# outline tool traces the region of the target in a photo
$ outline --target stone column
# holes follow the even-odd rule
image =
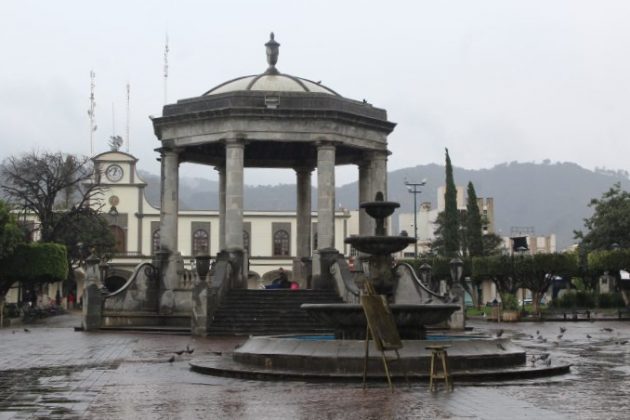
[[[225,239],[226,231],[225,227],[226,221],[225,217],[226,213],[226,173],[224,165],[215,167],[219,174],[219,239],[219,251],[225,250]]]
[[[334,222],[335,200],[335,145],[329,142],[318,142],[317,147],[318,192],[318,211],[317,222],[318,244],[318,249],[334,248]]]
[[[179,164],[177,152],[169,149],[162,149],[161,156],[161,197],[160,220],[160,251],[175,252],[177,248],[178,214],[178,172]]]
[[[229,250],[234,249],[243,250],[243,201],[244,179],[244,142],[240,140],[228,140],[225,145],[226,151],[225,186],[225,247]]]
[[[305,260],[311,257],[311,227],[312,223],[311,218],[311,177],[312,167],[299,167],[295,169],[297,177],[297,206],[296,210],[297,228],[297,248],[296,259],[293,265],[293,270],[294,280],[300,283],[300,287],[307,287],[307,278],[310,273],[306,273],[304,269],[305,265]]]
[[[243,207],[244,201],[243,197],[244,183],[244,152],[245,144],[242,139],[228,139],[225,143],[226,155],[225,178],[225,248],[234,267],[231,279],[231,287],[240,288],[247,288],[246,277],[243,271],[247,265],[243,259],[244,255],[243,248]]]
[[[318,243],[318,249],[313,255],[313,287],[317,289],[335,289],[335,284],[334,279],[330,272],[331,265],[335,262],[339,252],[334,247],[334,236],[335,186],[335,145],[330,142],[321,141],[317,145],[318,192],[318,221],[317,225]]]
[[[160,289],[160,301],[159,310],[161,314],[172,314],[175,310],[175,299],[174,290],[178,284],[177,261],[178,208],[179,159],[177,150],[162,148],[161,153],[161,197],[160,220],[160,248],[158,254],[161,280]]]

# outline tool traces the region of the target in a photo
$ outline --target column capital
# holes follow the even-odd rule
[[[179,147],[176,147],[164,146],[162,147],[154,149],[162,156],[171,155],[178,155],[183,152],[183,148]]]
[[[297,166],[293,168],[296,173],[299,174],[309,174],[313,172],[315,168],[313,165],[300,165],[302,166]]]
[[[364,161],[384,160],[388,160],[388,156],[392,154],[391,151],[387,150],[373,150],[365,153]]]
[[[238,137],[234,137],[236,138],[227,138],[223,140],[222,141],[226,148],[229,147],[244,147],[247,143],[247,142],[244,138]]]
[[[316,141],[315,142],[315,146],[316,146],[318,150],[327,148],[334,149],[338,143],[338,142],[333,141],[329,140],[321,139]]]

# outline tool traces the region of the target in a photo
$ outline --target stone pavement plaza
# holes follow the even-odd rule
[[[188,336],[105,332],[92,333],[76,332],[71,328],[79,323],[77,315],[62,315],[28,327],[29,333],[20,328],[0,330],[0,419],[69,418],[108,419],[402,419],[410,418],[503,419],[535,418],[540,419],[625,419],[630,415],[630,344],[620,344],[630,337],[630,324],[621,322],[492,324],[483,322],[473,323],[474,329],[490,332],[501,327],[531,354],[549,352],[553,361],[569,362],[574,365],[571,375],[544,379],[498,383],[456,384],[454,392],[428,393],[427,383],[414,383],[410,389],[399,383],[393,395],[384,383],[371,383],[366,391],[358,384],[251,381],[202,375],[189,370],[188,361],[198,355],[229,351],[243,339],[237,338],[194,339]],[[169,363],[173,352],[187,347],[196,349],[192,355],[185,353]],[[529,337],[537,331],[549,339],[545,344]],[[557,338],[560,325],[568,329],[561,339]],[[601,330],[605,327],[612,328],[612,332]]]

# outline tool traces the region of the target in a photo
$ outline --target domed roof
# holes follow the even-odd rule
[[[270,36],[270,41],[265,44],[267,52],[268,69],[263,74],[245,76],[230,80],[215,87],[204,93],[202,96],[206,96],[238,91],[264,91],[287,92],[305,92],[322,93],[337,96],[341,96],[333,90],[321,84],[321,82],[316,82],[306,79],[286,74],[280,73],[275,66],[278,57],[280,44],[274,40],[274,35],[272,32]]]

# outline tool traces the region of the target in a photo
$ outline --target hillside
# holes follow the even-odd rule
[[[587,206],[591,199],[599,196],[616,182],[621,182],[623,189],[630,189],[630,181],[626,172],[620,171],[591,171],[572,163],[521,163],[513,162],[498,165],[490,169],[470,170],[454,167],[455,183],[465,186],[471,180],[475,186],[478,197],[494,197],[497,233],[508,235],[512,226],[532,226],[537,234],[557,234],[559,250],[573,243],[573,230],[583,228],[583,219],[591,214],[591,209]],[[389,173],[388,184],[388,199],[401,202],[401,212],[413,212],[413,196],[406,191],[404,180],[417,181],[426,178],[427,182],[419,201],[430,201],[435,207],[437,188],[444,183],[444,166],[431,164],[397,170]],[[246,186],[245,197],[245,208],[252,210],[294,210],[296,203],[295,185],[280,184],[275,186]],[[218,187],[216,182],[195,178],[182,178],[180,182],[181,209],[217,209]],[[337,188],[337,202],[350,209],[358,208],[357,181]],[[142,171],[141,177],[148,183],[147,198],[156,206],[159,201],[159,177]],[[315,188],[313,190],[313,206],[316,206]]]

